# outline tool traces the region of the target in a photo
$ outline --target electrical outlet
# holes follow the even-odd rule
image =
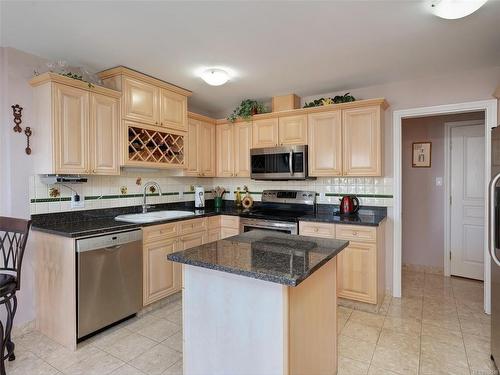
[[[443,186],[443,178],[441,177],[436,177],[435,182],[437,187],[438,186]]]
[[[77,194],[72,194],[71,199],[71,208],[84,208],[84,197]]]

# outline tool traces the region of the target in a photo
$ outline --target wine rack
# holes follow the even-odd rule
[[[159,165],[173,167],[177,166],[181,167],[184,166],[185,157],[184,152],[185,139],[186,135],[182,133],[173,133],[166,131],[152,130],[140,127],[132,126],[128,126],[128,163],[133,164],[154,163]]]

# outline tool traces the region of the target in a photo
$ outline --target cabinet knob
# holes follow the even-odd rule
[[[93,168],[92,173],[96,173],[96,170],[94,169]]]
[[[158,122],[156,120],[155,125],[158,125]]]
[[[314,232],[318,232],[320,230],[318,228],[314,228]]]
[[[352,234],[354,235],[352,236],[358,236],[358,232],[356,231],[355,230]]]

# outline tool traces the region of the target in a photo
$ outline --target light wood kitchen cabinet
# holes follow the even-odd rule
[[[200,172],[202,177],[214,177],[216,174],[216,148],[216,132],[215,125],[208,123],[204,122],[200,122],[199,129],[200,149],[199,156],[199,160]]]
[[[188,142],[186,168],[183,175],[202,177],[214,177],[216,174],[216,130],[214,124],[189,117],[188,120]]]
[[[92,174],[113,175],[118,175],[120,172],[118,156],[119,148],[119,100],[100,94],[91,93],[90,100],[90,151]]]
[[[279,123],[278,132],[279,145],[308,145],[308,120],[307,115],[297,115],[295,116],[291,116],[279,117],[278,122]]]
[[[337,296],[368,303],[377,304],[377,251],[375,243],[356,242],[351,241],[348,247],[337,256]]]
[[[309,175],[317,177],[324,176],[338,176],[342,175],[342,122],[341,111],[330,111],[326,112],[313,113],[308,115],[308,135]]]
[[[174,129],[182,131],[187,131],[187,97],[183,95],[165,89],[161,89],[160,94],[160,126]]]
[[[186,250],[193,247],[200,246],[208,241],[206,235],[208,234],[204,231],[200,231],[202,232],[197,232],[192,234],[181,236],[179,239],[179,244],[180,250]]]
[[[234,177],[250,177],[250,150],[252,147],[252,122],[241,122],[234,124],[234,147],[233,151],[234,157]]]
[[[55,169],[58,173],[79,173],[86,174],[90,172],[89,160],[88,156],[89,152],[89,144],[88,140],[89,132],[89,92],[81,89],[54,83],[54,127]]]
[[[216,146],[217,174],[216,172],[217,177],[234,177],[234,161],[233,154],[234,144],[233,146],[234,138],[233,124],[223,124],[216,126]]]
[[[299,221],[299,234],[301,235],[324,238],[334,238],[349,241],[349,246],[337,255],[337,296],[343,298],[366,303],[378,305],[382,303],[385,295],[385,244],[384,240],[385,228],[385,222],[380,223],[378,227],[310,222]]]
[[[188,139],[186,157],[186,168],[183,173],[188,176],[200,176],[200,168],[199,164],[200,160],[199,154],[200,156],[199,135],[200,121],[195,119],[189,118],[188,121]]]
[[[272,118],[268,119],[254,120],[252,127],[252,144],[254,148],[274,147],[278,146],[279,142],[278,133],[278,118]]]
[[[176,238],[156,242],[144,244],[143,253],[144,270],[143,277],[143,299],[144,305],[149,304],[165,297],[179,290],[181,286],[179,282],[178,268],[176,268],[173,262],[167,260],[167,255],[177,251],[178,242]]]
[[[382,131],[381,110],[380,106],[371,106],[373,107],[355,108],[342,110],[343,155],[343,175],[348,176],[381,176],[382,172]]]
[[[99,73],[99,76],[106,86],[122,92],[123,96],[123,100],[122,119],[133,122],[140,123],[156,127],[170,129],[177,131],[185,132],[188,130],[187,117],[187,97],[191,95],[190,91],[155,78],[127,68],[120,66]]]
[[[152,125],[159,125],[160,109],[160,105],[159,101],[160,97],[160,89],[156,86],[131,77],[123,77],[122,87],[123,95],[123,118],[127,120],[146,123]]]
[[[52,73],[46,73],[33,78],[30,83],[34,88],[34,111],[37,124],[37,137],[33,137],[31,141],[34,156],[35,172],[42,174],[89,174],[118,175],[120,166],[118,154],[119,140],[119,113],[121,93],[106,88],[95,86],[89,87],[87,83]]]

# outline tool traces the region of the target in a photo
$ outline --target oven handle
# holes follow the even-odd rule
[[[294,172],[293,171],[293,151],[290,151],[289,154],[289,171],[291,176],[293,176]]]

